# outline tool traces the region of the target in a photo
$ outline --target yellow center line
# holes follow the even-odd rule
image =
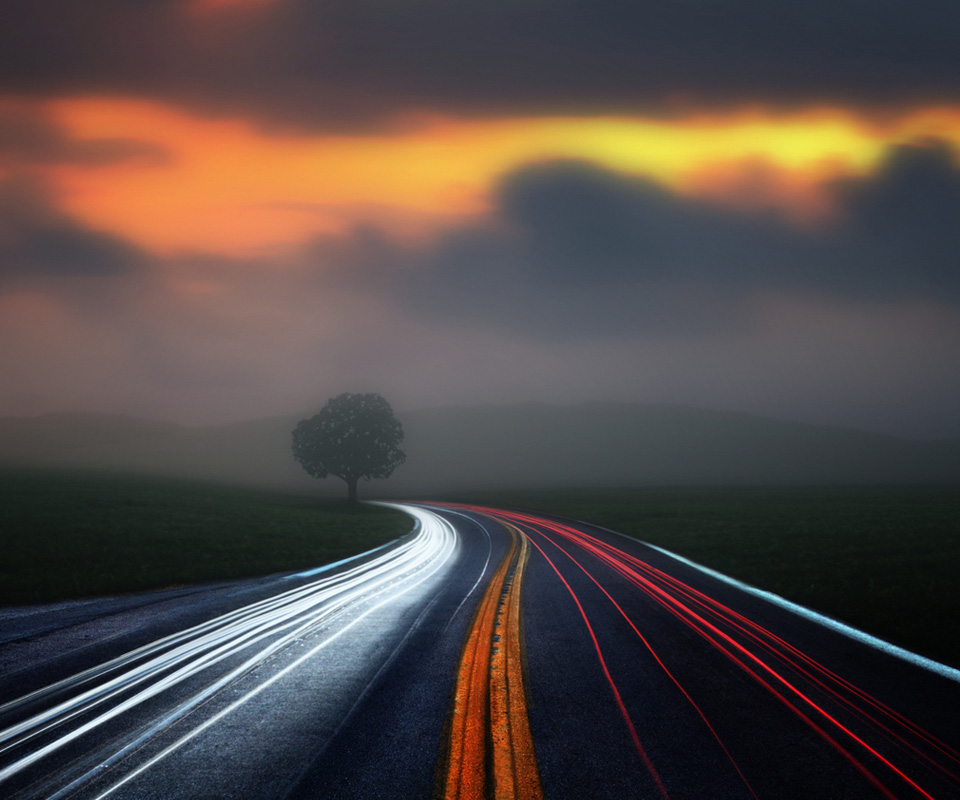
[[[529,556],[529,547],[525,537],[515,527],[507,525],[512,540],[482,598],[469,630],[458,669],[451,724],[441,776],[443,800],[540,800],[542,793],[527,712],[520,626],[520,600],[523,572]]]

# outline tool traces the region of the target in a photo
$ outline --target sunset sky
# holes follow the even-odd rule
[[[544,0],[4,0],[0,20],[0,416],[75,410],[126,413],[198,423],[309,411],[341,391],[380,391],[400,409],[447,404],[603,400],[686,403],[918,436],[960,436],[960,3],[861,0],[606,2]]]

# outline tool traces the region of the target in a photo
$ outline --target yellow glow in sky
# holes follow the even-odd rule
[[[553,118],[464,121],[429,116],[410,121],[397,131],[363,135],[299,135],[263,130],[244,120],[205,119],[159,104],[133,100],[89,98],[51,101],[48,110],[76,139],[128,138],[157,144],[171,154],[166,164],[133,161],[108,167],[56,166],[49,171],[68,211],[92,227],[117,233],[161,254],[193,249],[239,256],[295,245],[317,234],[342,231],[361,221],[373,221],[400,235],[419,237],[440,225],[489,210],[490,193],[499,177],[526,162],[555,158],[584,158],[626,173],[649,177],[681,193],[708,195],[719,202],[742,203],[744,189],[737,177],[761,164],[780,177],[769,201],[787,208],[807,204],[821,182],[837,175],[868,172],[892,143],[931,134],[960,142],[960,110],[936,109],[913,112],[881,128],[841,111],[820,110],[780,117],[756,109],[724,117],[700,117],[668,122],[629,118]]]

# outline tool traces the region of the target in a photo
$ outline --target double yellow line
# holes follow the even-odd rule
[[[542,793],[529,724],[523,674],[522,641],[520,626],[520,599],[522,578],[529,555],[527,538],[515,527],[506,525],[511,537],[511,543],[480,602],[471,625],[458,668],[451,723],[438,778],[439,796],[446,800],[540,800]]]

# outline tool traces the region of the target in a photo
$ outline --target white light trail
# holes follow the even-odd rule
[[[281,593],[154,642],[0,707],[2,714],[72,689],[82,689],[78,694],[0,732],[0,754],[21,750],[12,762],[0,768],[0,782],[96,730],[100,726],[185,681],[210,671],[209,683],[175,705],[106,760],[113,764],[164,728],[184,716],[228,684],[262,664],[267,658],[344,614],[382,597],[347,625],[331,633],[306,654],[177,742],[174,749],[255,695],[347,631],[385,603],[425,581],[448,563],[456,548],[456,532],[450,524],[428,510],[404,505],[394,506],[417,519],[419,532],[407,541],[356,566]],[[34,738],[59,731],[59,736],[28,752],[22,752]],[[224,674],[211,668],[241,654],[247,657]],[[97,771],[92,770],[62,789],[74,789]],[[70,723],[80,717],[85,721],[72,727]]]

